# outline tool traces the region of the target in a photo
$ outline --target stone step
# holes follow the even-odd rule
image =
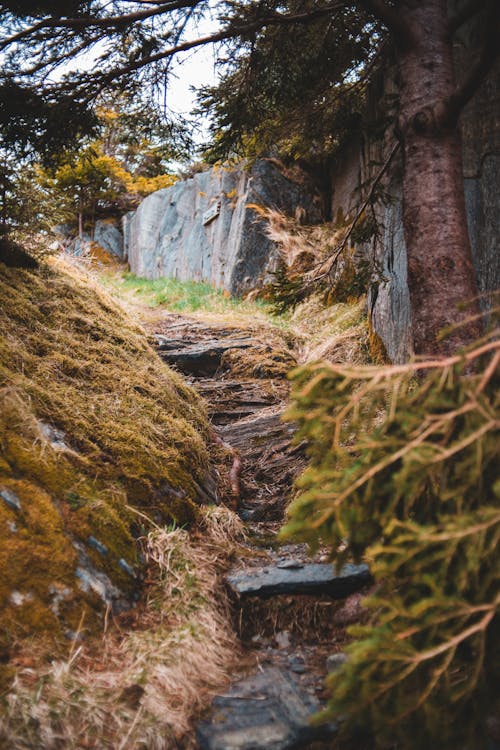
[[[282,422],[283,410],[271,408],[271,412],[263,409],[253,418],[243,419],[223,427],[219,431],[223,440],[238,449],[243,450],[248,461],[264,451],[269,444],[274,444],[278,441],[283,441],[290,444],[296,429],[294,424]]]
[[[226,580],[231,590],[240,597],[249,597],[253,596],[263,598],[282,595],[315,595],[326,594],[336,599],[344,598],[369,585],[372,581],[368,566],[364,564],[359,565],[347,564],[337,571],[334,566],[328,563],[307,563],[295,562],[291,560],[284,564],[237,571],[228,575]]]
[[[285,750],[293,748],[305,748],[312,742],[333,737],[338,727],[332,723],[318,727],[311,725],[310,719],[321,707],[317,699],[301,687],[287,671],[274,667],[269,667],[234,684],[225,695],[216,697],[212,705],[210,719],[199,723],[197,729],[197,737],[201,750]]]
[[[220,367],[223,354],[232,349],[249,349],[252,345],[252,339],[248,337],[223,340],[215,339],[205,341],[190,343],[176,339],[170,339],[162,335],[156,335],[157,347],[158,352],[162,359],[169,364],[174,366],[183,373],[198,376],[213,376]]]
[[[288,395],[288,385],[274,381],[269,385],[268,381],[256,380],[237,381],[233,380],[197,379],[195,385],[196,390],[208,401],[208,409],[213,425],[228,425],[255,414],[264,408],[278,404]]]

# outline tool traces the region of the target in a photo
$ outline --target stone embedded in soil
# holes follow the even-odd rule
[[[338,672],[347,661],[347,655],[342,652],[332,654],[327,658],[326,663],[326,668],[329,673],[333,673]]]
[[[69,448],[65,441],[66,441],[66,434],[63,430],[58,429],[47,423],[40,421],[37,423],[43,436],[55,451],[59,451],[63,452],[69,450]]]
[[[109,606],[113,614],[118,614],[129,609],[133,606],[133,601],[126,596],[118,587],[114,585],[110,579],[104,572],[100,571],[95,568],[86,552],[85,548],[80,542],[74,542],[73,544],[78,553],[79,564],[76,570],[76,576],[78,580],[80,588],[85,592],[93,591],[98,596]],[[121,567],[122,560],[117,564]]]
[[[334,598],[343,598],[360,589],[370,584],[372,579],[367,565],[346,564],[338,572],[332,564],[310,563],[290,568],[271,566],[256,569],[238,571],[227,576],[226,580],[232,590],[240,596],[255,596],[263,598],[280,595],[327,594]]]
[[[7,488],[0,488],[0,496],[9,507],[15,510],[20,511],[22,510],[22,506],[18,497],[15,493]]]
[[[292,676],[282,669],[271,667],[261,671],[234,684],[227,693],[214,699],[210,720],[200,722],[197,729],[197,737],[201,750],[284,750],[306,746],[310,743],[333,735],[337,731],[334,723],[319,727],[310,725],[310,719],[321,707],[317,699],[299,686]]]

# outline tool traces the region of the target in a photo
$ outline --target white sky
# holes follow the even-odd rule
[[[208,45],[192,51],[181,57],[173,64],[172,73],[167,90],[166,104],[169,110],[176,114],[187,115],[191,112],[196,103],[196,94],[193,88],[214,84],[216,80],[215,63],[216,57],[214,45]],[[197,142],[201,142],[206,139],[208,131],[208,120],[205,126],[201,125],[201,132],[194,137]]]
[[[201,86],[214,84],[218,78],[215,71],[216,53],[215,45],[205,45],[182,54],[177,55],[173,62],[171,69],[171,74],[167,91],[166,104],[169,111],[174,114],[188,116],[196,104],[196,94],[193,89]],[[196,39],[208,35],[216,30],[219,24],[214,15],[217,4],[216,0],[212,0],[209,9],[209,16],[197,22],[190,21],[185,27],[184,40]],[[106,45],[99,43],[90,51],[80,55],[74,60],[59,67],[52,75],[52,79],[57,79],[71,70],[80,70],[91,69],[96,58],[103,53]],[[193,134],[195,142],[200,144],[207,140],[208,133],[208,119],[205,124],[201,123],[201,131]]]
[[[172,68],[173,75],[167,93],[167,105],[174,111],[180,114],[188,114],[195,104],[195,94],[191,91],[191,87],[195,87],[213,84],[216,79],[215,67],[216,53],[214,45],[205,45],[177,57]],[[218,3],[212,2],[210,11],[211,16],[197,23],[191,22],[186,25],[185,39],[194,39],[205,36],[215,31],[219,25],[217,20],[213,18],[213,11]]]

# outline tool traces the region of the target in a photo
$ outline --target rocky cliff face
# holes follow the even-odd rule
[[[97,220],[91,234],[84,232],[81,237],[75,235],[75,230],[69,224],[61,224],[53,227],[53,231],[58,239],[59,246],[64,248],[67,253],[79,257],[91,254],[96,247],[121,260],[123,257],[123,247],[124,243],[123,236],[120,230],[113,219],[107,220]]]
[[[286,173],[271,160],[260,160],[248,171],[243,167],[231,168],[217,167],[150,195],[142,202],[136,212],[124,218],[125,249],[132,272],[145,278],[172,277],[182,280],[203,280],[238,296],[254,287],[275,266],[277,255],[276,247],[266,235],[264,222],[255,207],[272,207],[291,215],[297,212],[311,222],[321,221],[320,200],[303,174],[298,172]]]

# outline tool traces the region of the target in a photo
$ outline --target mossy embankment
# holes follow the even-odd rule
[[[84,629],[101,622],[107,606],[118,609],[137,595],[143,566],[134,539],[148,527],[146,517],[157,523],[189,524],[197,517],[197,499],[208,473],[207,435],[208,426],[202,401],[182,380],[162,363],[148,343],[144,331],[90,279],[77,270],[44,265],[32,272],[0,265],[0,532],[3,540],[0,546],[0,649],[7,652],[17,639],[43,631],[58,636],[76,631],[84,616]]]

